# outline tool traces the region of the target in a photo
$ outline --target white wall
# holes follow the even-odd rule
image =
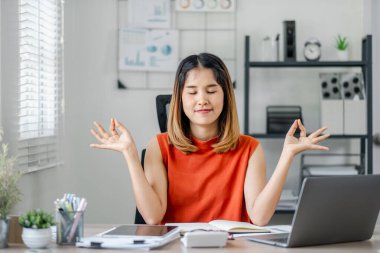
[[[166,91],[148,90],[118,90],[116,82],[117,50],[117,1],[87,0],[65,0],[65,7],[65,165],[60,168],[42,171],[29,175],[23,179],[24,203],[18,206],[17,211],[22,211],[33,205],[52,209],[52,202],[64,192],[74,192],[88,198],[89,203],[85,218],[87,223],[124,223],[133,222],[135,207],[128,170],[120,154],[107,151],[91,150],[88,144],[96,142],[89,132],[94,120],[107,124],[111,116],[119,118],[132,132],[139,150],[145,147],[149,139],[159,132],[155,110],[155,96]],[[235,91],[238,103],[238,112],[242,124],[243,106],[243,87],[244,35],[251,35],[252,52],[251,61],[259,54],[259,41],[263,36],[282,33],[282,20],[293,19],[297,21],[297,54],[299,60],[303,60],[302,51],[304,40],[316,35],[324,45],[322,59],[334,59],[333,44],[337,33],[347,34],[351,41],[351,59],[359,59],[360,51],[360,42],[363,35],[363,1],[347,0],[316,1],[310,0],[238,0],[237,5],[237,87]],[[253,85],[251,104],[253,116],[250,120],[252,130],[265,130],[265,105],[275,103],[289,103],[289,98],[303,106],[306,125],[313,129],[319,127],[318,76],[320,69],[302,70],[291,69],[285,70],[251,70],[251,81]],[[268,161],[268,175],[275,166],[282,145],[282,140],[263,141]],[[299,160],[296,159],[286,187],[297,188]],[[12,0],[5,0],[5,5],[12,5]],[[12,77],[8,77],[7,83],[13,83]],[[10,57],[7,53],[2,59]],[[2,15],[9,15],[2,10]],[[7,46],[12,47],[8,42]]]

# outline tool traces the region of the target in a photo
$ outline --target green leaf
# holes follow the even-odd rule
[[[49,228],[53,223],[54,225],[54,218],[51,214],[44,211],[40,209],[35,209],[37,210],[31,210],[25,214],[19,217],[19,223],[22,227],[40,229],[45,228]]]
[[[348,43],[349,45],[347,37],[343,36],[342,37],[339,33],[336,39],[336,48],[339,50],[346,50],[348,47]]]

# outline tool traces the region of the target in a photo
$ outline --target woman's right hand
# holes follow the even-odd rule
[[[102,125],[94,121],[94,124],[97,130],[91,129],[91,133],[99,140],[100,144],[90,144],[90,147],[94,148],[114,150],[122,153],[128,151],[131,147],[135,147],[134,141],[130,133],[127,128],[114,118],[111,118],[111,120],[108,132],[104,129]]]

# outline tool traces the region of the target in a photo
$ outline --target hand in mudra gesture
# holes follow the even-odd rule
[[[94,121],[94,124],[97,130],[91,129],[91,133],[99,140],[100,144],[90,144],[90,147],[102,149],[106,149],[113,150],[121,152],[128,150],[130,147],[135,145],[132,137],[130,133],[126,127],[116,120],[117,119],[112,118],[110,124],[108,132],[104,129],[102,125]]]
[[[284,143],[284,151],[293,155],[295,155],[303,151],[308,150],[329,150],[329,148],[318,144],[320,142],[326,139],[331,135],[327,134],[323,134],[327,127],[324,127],[319,129],[307,136],[307,132],[300,119],[294,121],[287,134]],[[294,136],[295,133],[298,128],[300,129],[300,137],[298,138]]]

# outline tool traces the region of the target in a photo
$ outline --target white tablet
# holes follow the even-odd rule
[[[91,237],[85,237],[75,244],[77,247],[94,248],[103,248],[126,249],[135,249],[139,248],[146,249],[152,249],[161,247],[178,238],[179,238],[179,226],[152,225],[121,225]]]
[[[135,239],[141,237],[141,239],[154,238],[164,238],[169,236],[179,231],[178,226],[155,225],[134,225],[121,225],[113,228],[100,234],[100,236],[105,237],[115,237],[119,238],[132,237]]]

